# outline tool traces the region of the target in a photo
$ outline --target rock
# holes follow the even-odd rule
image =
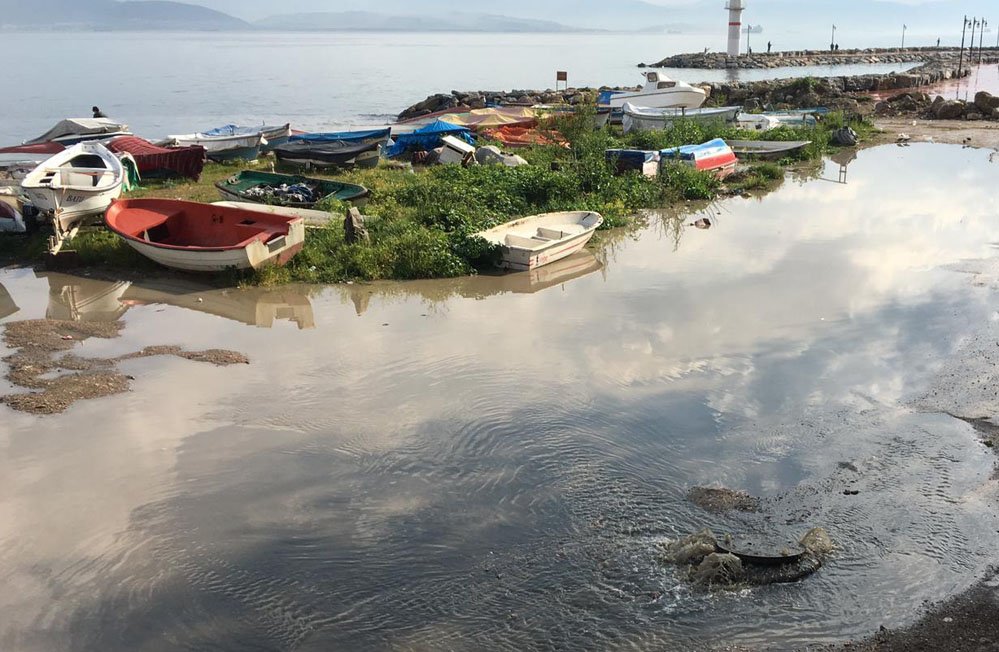
[[[965,114],[964,118],[969,121],[979,121],[983,119],[983,114],[976,110],[974,111],[970,111]]]
[[[750,98],[744,103],[743,107],[743,111],[751,113],[761,111],[763,110],[763,103],[757,98]]]
[[[990,115],[993,109],[999,108],[999,96],[995,96],[986,91],[980,91],[975,95],[974,104],[983,115]]]
[[[837,145],[844,146],[853,146],[857,145],[858,139],[857,133],[850,127],[843,127],[835,131],[832,136],[832,142]]]
[[[345,217],[344,224],[345,240],[348,244],[352,244],[360,242],[368,243],[370,240],[369,235],[364,223],[364,220],[360,212],[356,207],[350,208]]]
[[[993,109],[993,110],[991,114],[991,119],[994,120],[999,120],[999,108]]]
[[[935,115],[936,119],[958,119],[964,114],[965,108],[965,103],[959,100],[947,100],[938,106]]]

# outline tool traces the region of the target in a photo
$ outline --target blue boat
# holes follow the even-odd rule
[[[329,132],[322,132],[299,134],[292,135],[289,140],[293,142],[323,143],[336,142],[342,142],[356,144],[370,144],[375,143],[386,144],[390,137],[391,132],[390,128],[357,131]]]
[[[391,158],[401,155],[409,151],[426,151],[442,146],[444,136],[454,136],[470,144],[474,144],[474,137],[468,128],[456,125],[440,120],[436,121],[410,133],[397,135],[394,143],[388,150],[386,155]]]

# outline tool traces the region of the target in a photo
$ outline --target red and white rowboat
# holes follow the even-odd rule
[[[305,225],[301,217],[265,213],[236,208],[169,199],[133,199],[116,201],[108,209],[104,219],[108,228],[122,238],[139,253],[164,266],[193,272],[214,272],[230,269],[257,269],[271,264],[284,265],[304,247]]]

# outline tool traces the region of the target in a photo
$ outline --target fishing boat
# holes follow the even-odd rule
[[[212,205],[248,210],[286,217],[301,218],[308,228],[319,228],[327,226],[334,221],[341,222],[343,215],[336,215],[331,212],[311,209],[237,201],[212,201]]]
[[[261,146],[261,152],[269,152],[275,147],[288,142],[292,135],[291,123],[281,125],[266,125],[254,127],[250,126],[242,126],[231,124],[204,132],[204,136],[215,137],[246,136],[252,136],[258,133],[262,135],[264,140]]]
[[[662,163],[676,162],[688,165],[698,170],[713,172],[717,176],[721,178],[733,172],[738,161],[735,154],[725,141],[719,138],[696,145],[688,145],[661,150],[660,157]]]
[[[599,213],[587,211],[540,214],[515,220],[476,234],[487,241],[500,246],[502,251],[501,268],[521,271],[531,270],[570,256],[583,248],[604,220]]]
[[[71,239],[75,234],[75,230],[88,218],[102,214],[111,202],[120,196],[124,179],[124,169],[119,158],[100,143],[84,142],[73,146],[47,159],[31,171],[21,183],[22,189],[39,212],[52,218],[55,235],[50,244],[51,253],[57,253],[65,240]]]
[[[318,179],[295,175],[273,173],[260,171],[245,170],[215,184],[223,199],[244,202],[252,202],[301,208],[312,208],[321,200],[332,198],[359,206],[365,204],[371,192],[364,186],[323,179]]]
[[[386,145],[391,135],[391,128],[385,127],[373,129],[333,132],[319,132],[295,134],[290,137],[289,142],[325,143],[334,142],[342,142],[360,145],[365,144],[375,144]]]
[[[108,149],[117,154],[127,153],[133,157],[137,164],[139,172],[143,178],[154,178],[176,176],[199,180],[206,160],[206,152],[204,147],[199,146],[164,148],[138,137],[132,136],[123,136],[111,140],[107,145]]]
[[[165,199],[134,199],[114,201],[105,213],[106,226],[140,254],[166,267],[192,272],[215,272],[230,269],[257,269],[269,265],[283,265],[296,255],[304,246],[305,226],[301,217],[291,217],[216,205]]]
[[[199,133],[167,136],[166,140],[157,144],[167,147],[191,147],[198,146],[204,148],[209,159],[219,162],[239,160],[253,161],[258,158],[266,142],[261,131],[253,134],[219,135],[211,135],[207,133]]]
[[[622,109],[627,102],[645,107],[656,108],[678,108],[695,109],[701,106],[707,98],[707,92],[686,82],[674,80],[660,71],[646,71],[642,73],[645,83],[640,91],[603,91],[598,98],[598,105],[618,109]]]
[[[676,122],[680,120],[686,120],[699,123],[722,122],[729,122],[734,120],[741,110],[740,106],[732,106],[695,109],[658,108],[639,106],[628,103],[623,108],[622,124],[625,134],[634,131],[651,131],[668,129]]]
[[[128,126],[106,118],[73,118],[63,120],[58,123],[47,132],[36,138],[25,142],[24,145],[30,145],[46,143],[57,143],[65,147],[91,140],[105,140],[124,135],[131,135]]]
[[[794,152],[810,144],[812,141],[774,141],[752,140],[727,140],[725,141],[737,156],[753,156],[761,158],[779,158]]]
[[[355,143],[335,140],[326,142],[310,141],[293,141],[272,150],[280,164],[308,169],[317,168],[338,168],[357,167],[368,168],[377,166],[380,155],[381,144],[377,142],[367,143]]]

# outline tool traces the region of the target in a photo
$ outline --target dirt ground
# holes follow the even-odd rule
[[[999,122],[952,120],[928,120],[900,117],[873,118],[875,125],[884,132],[876,137],[878,143],[898,142],[900,135],[908,136],[911,143],[924,142],[931,142],[964,145],[973,147],[999,150]]]

